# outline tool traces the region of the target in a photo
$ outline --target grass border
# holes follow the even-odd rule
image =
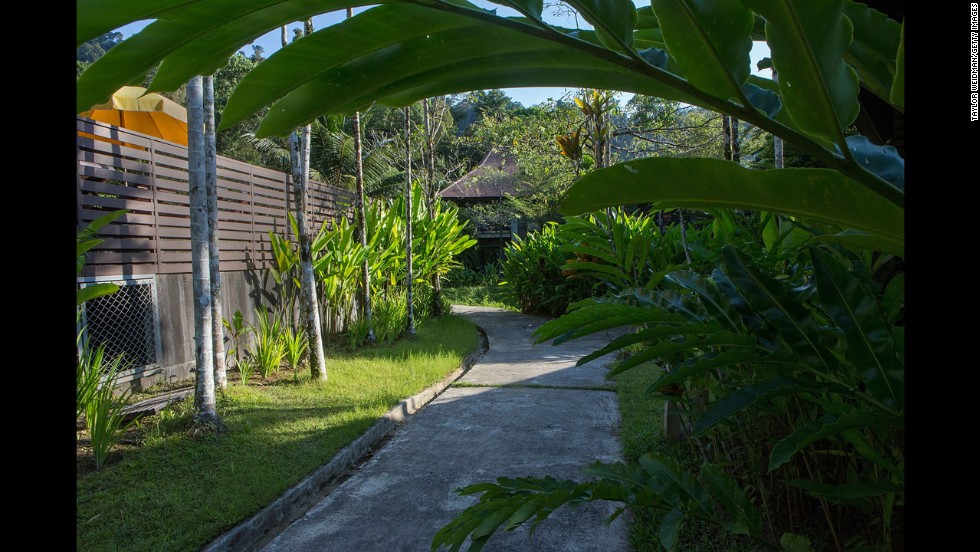
[[[238,552],[258,549],[274,537],[282,528],[301,516],[320,500],[339,477],[350,473],[349,468],[359,460],[372,453],[378,444],[409,417],[429,403],[469,370],[487,350],[485,329],[474,323],[479,335],[478,346],[465,357],[458,368],[438,382],[416,394],[403,400],[392,408],[356,440],[340,450],[332,460],[283,493],[280,497],[230,530],[214,539],[202,548],[200,552]]]

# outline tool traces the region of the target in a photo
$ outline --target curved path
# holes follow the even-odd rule
[[[550,476],[583,479],[581,468],[595,461],[614,462],[623,459],[617,432],[619,417],[616,397],[605,377],[606,357],[575,368],[575,361],[609,342],[609,336],[587,338],[553,347],[548,344],[533,345],[532,331],[546,320],[495,308],[457,306],[453,309],[486,330],[490,350],[460,379],[398,428],[389,442],[347,480],[263,547],[263,552],[374,552],[424,552],[430,549],[432,536],[457,514],[479,499],[475,496],[459,497],[454,489],[501,476]],[[540,524],[532,537],[524,526],[512,532],[497,531],[483,550],[516,552],[627,551],[626,525],[621,516],[609,527],[603,522],[613,510],[613,504],[592,503],[579,508],[560,508]]]

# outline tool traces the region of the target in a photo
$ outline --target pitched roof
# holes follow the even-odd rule
[[[502,198],[505,194],[513,195],[522,181],[517,175],[518,169],[515,159],[495,150],[491,150],[478,166],[440,192],[441,196],[448,199],[483,199]]]

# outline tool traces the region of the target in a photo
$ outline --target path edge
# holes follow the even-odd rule
[[[254,544],[267,539],[268,533],[288,520],[308,510],[322,498],[318,493],[354,464],[408,418],[434,399],[469,370],[488,349],[488,338],[485,329],[475,324],[479,344],[461,362],[459,367],[438,382],[394,406],[363,434],[341,450],[327,463],[286,491],[276,500],[233,528],[213,540],[202,548],[200,552],[239,552],[250,549]]]

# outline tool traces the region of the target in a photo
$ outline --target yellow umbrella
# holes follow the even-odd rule
[[[107,103],[94,106],[91,110],[79,114],[88,118],[181,144],[187,146],[187,110],[175,102],[155,93],[146,93],[146,88],[134,86],[124,86],[115,93]]]

